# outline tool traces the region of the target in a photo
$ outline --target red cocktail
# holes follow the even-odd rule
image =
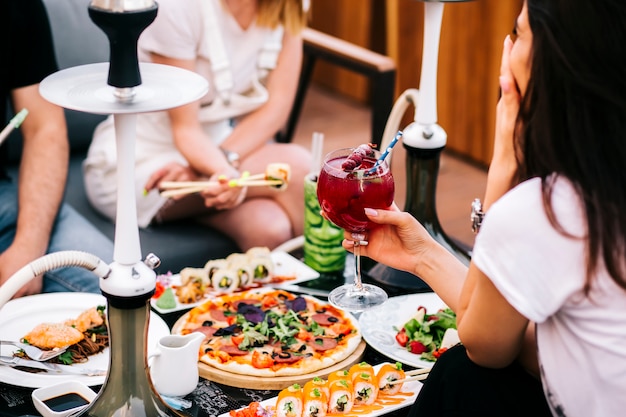
[[[357,163],[347,164],[345,160],[354,158],[354,148],[346,148],[331,152],[325,157],[323,167],[318,180],[317,194],[320,206],[330,220],[338,226],[350,232],[357,233],[364,233],[374,225],[367,219],[363,208],[387,208],[392,204],[394,196],[394,181],[390,168],[384,160],[378,160],[380,153],[369,150],[369,155],[362,155],[357,158]],[[359,247],[364,242],[356,242],[354,249],[356,268],[356,274],[354,284],[347,284],[332,291],[329,297],[329,301],[337,306],[348,310],[359,311],[383,303],[387,298],[387,294],[381,289],[375,286],[361,283]]]

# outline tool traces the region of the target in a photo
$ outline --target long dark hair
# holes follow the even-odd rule
[[[556,221],[550,202],[556,174],[568,178],[573,184],[583,204],[587,222],[587,278],[585,292],[589,292],[593,275],[599,266],[605,266],[613,280],[626,290],[626,151],[626,67],[622,62],[626,46],[626,0],[527,0],[529,24],[533,35],[531,76],[518,119],[520,128],[516,137],[520,166],[518,174],[520,180],[537,177],[542,179],[544,205],[553,226],[566,235],[564,228]]]

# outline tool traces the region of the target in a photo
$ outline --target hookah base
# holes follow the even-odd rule
[[[383,286],[390,296],[394,296],[408,294],[412,293],[431,292],[432,290],[423,280],[415,275],[378,263],[363,274],[369,279]]]

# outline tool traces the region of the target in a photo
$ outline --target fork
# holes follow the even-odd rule
[[[43,350],[35,346],[20,342],[14,341],[8,341],[0,340],[0,345],[5,344],[14,346],[24,351],[29,358],[36,361],[46,361],[58,356],[65,352],[67,349],[67,347],[60,348],[56,348],[49,350]]]

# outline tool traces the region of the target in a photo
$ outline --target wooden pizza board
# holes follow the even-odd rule
[[[302,385],[315,377],[326,378],[330,373],[348,368],[354,364],[360,362],[363,356],[366,345],[365,341],[362,340],[355,351],[345,359],[334,365],[308,374],[296,376],[270,377],[262,377],[237,374],[218,369],[210,366],[202,362],[198,362],[199,373],[201,377],[219,383],[230,386],[242,388],[257,389],[281,390],[295,383]]]

